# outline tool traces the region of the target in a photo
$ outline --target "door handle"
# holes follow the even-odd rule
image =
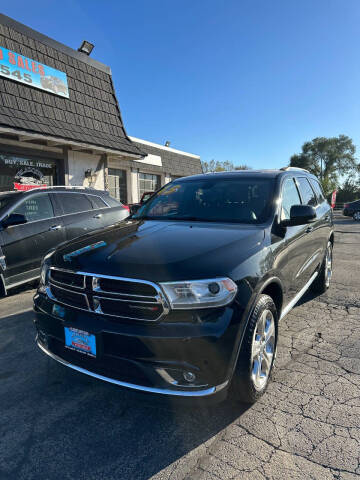
[[[92,218],[98,219],[102,218],[102,214],[97,214]]]
[[[53,225],[55,226],[51,226],[49,229],[49,231],[56,231],[61,229],[62,227],[62,225]]]
[[[313,231],[314,227],[310,226],[306,228],[306,233],[309,233]]]

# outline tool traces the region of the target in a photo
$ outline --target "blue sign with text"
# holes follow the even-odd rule
[[[69,98],[69,92],[68,88],[67,77],[65,73],[48,66],[42,64],[0,46],[0,76],[32,86],[55,94],[64,97]]]

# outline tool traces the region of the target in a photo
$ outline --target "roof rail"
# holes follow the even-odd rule
[[[34,188],[41,189],[57,189],[55,188],[64,189],[70,189],[89,190],[96,190],[92,187],[79,186],[61,185],[58,185],[54,186],[46,186],[36,187]]]
[[[285,167],[280,168],[281,171],[291,171],[293,170],[298,171],[302,171],[310,173],[307,169],[305,169],[298,167],[287,166]]]

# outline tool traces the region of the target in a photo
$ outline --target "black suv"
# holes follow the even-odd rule
[[[357,200],[352,202],[346,203],[344,204],[343,215],[346,216],[354,216],[354,213],[360,211],[360,200]]]
[[[328,288],[332,273],[333,215],[316,178],[304,170],[287,168],[283,170],[206,174],[179,179],[163,187],[134,214],[124,222],[69,243],[46,256],[42,267],[40,288],[34,298],[38,346],[49,356],[70,368],[115,384],[139,390],[177,396],[223,398],[231,385],[241,401],[254,402],[266,389],[276,352],[279,321],[287,314],[309,287],[320,294]]]
[[[10,289],[18,285],[39,278],[41,262],[47,251],[63,242],[74,238],[94,230],[108,226],[126,218],[129,214],[123,205],[109,196],[107,192],[89,189],[70,187],[52,187],[47,188],[35,188],[29,191],[5,192],[0,192],[0,295],[5,294]]]

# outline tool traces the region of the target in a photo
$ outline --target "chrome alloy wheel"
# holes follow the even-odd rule
[[[275,350],[275,324],[274,317],[271,311],[267,309],[265,309],[258,320],[254,331],[252,343],[251,356],[252,367],[251,368],[251,377],[256,390],[262,390],[265,386],[268,380],[270,373]]]
[[[360,211],[356,212],[355,212],[353,216],[354,220],[356,221],[360,221]]]
[[[325,261],[325,278],[326,288],[329,288],[332,275],[332,246],[330,242],[329,242],[327,247]]]

